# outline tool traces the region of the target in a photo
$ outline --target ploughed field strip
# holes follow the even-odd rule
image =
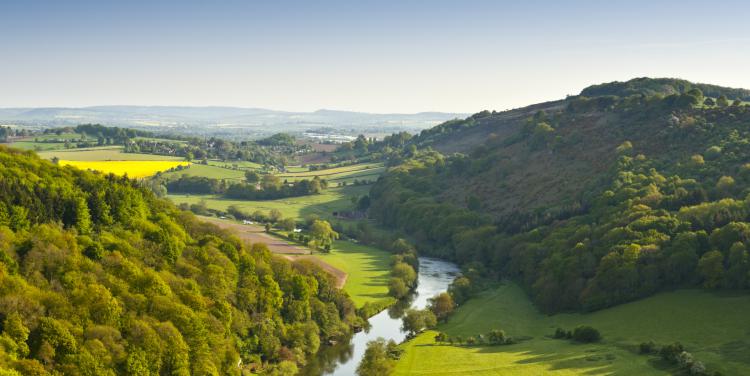
[[[271,252],[277,254],[282,255],[287,259],[293,261],[305,260],[317,265],[330,274],[335,277],[337,288],[343,288],[347,279],[347,273],[335,267],[316,257],[312,256],[312,251],[308,248],[292,244],[278,238],[272,236],[265,233],[263,226],[253,225],[245,225],[215,218],[200,216],[202,220],[212,223],[224,229],[227,229],[235,233],[242,239],[252,243],[262,243],[266,244]]]

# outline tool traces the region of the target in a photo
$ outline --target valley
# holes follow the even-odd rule
[[[379,139],[360,136],[322,151],[313,140],[280,134],[256,141],[158,135],[90,124],[63,131],[32,131],[8,144],[27,153],[3,149],[5,153],[43,167],[44,174],[70,174],[70,196],[56,212],[41,216],[45,196],[32,190],[1,202],[0,224],[18,239],[5,251],[13,274],[33,278],[14,264],[32,268],[23,247],[55,217],[64,236],[75,236],[74,256],[108,269],[116,257],[128,257],[144,274],[168,269],[163,294],[195,313],[208,309],[204,299],[219,299],[206,285],[190,296],[188,285],[207,283],[196,270],[221,261],[232,311],[260,313],[275,306],[285,331],[274,332],[278,342],[264,345],[257,335],[273,332],[249,315],[243,337],[249,349],[238,355],[240,372],[363,375],[519,374],[726,375],[750,373],[750,344],[744,318],[750,311],[750,282],[748,186],[750,106],[739,100],[728,106],[715,105],[721,98],[704,96],[700,87],[714,95],[748,92],[669,80],[635,80],[624,90],[616,82],[583,92],[643,91],[640,95],[577,96],[504,112],[482,112],[411,135],[402,131]],[[269,281],[246,288],[235,272],[251,261],[276,277],[281,298],[249,308],[239,308],[258,299],[253,291],[274,287]],[[124,310],[138,310],[125,290],[141,291],[137,285],[119,288],[117,303]],[[148,251],[137,251],[112,238],[116,233]],[[120,198],[123,184],[141,199]],[[105,187],[102,194],[85,186],[93,181]],[[6,195],[22,189],[11,178]],[[577,331],[595,333],[591,340],[579,340]],[[36,206],[18,206],[19,200],[32,200]],[[373,363],[373,351],[385,353]],[[30,222],[20,219],[27,209]]]

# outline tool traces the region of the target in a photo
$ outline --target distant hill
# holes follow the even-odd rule
[[[310,130],[325,129],[330,132],[352,135],[365,132],[385,134],[402,131],[418,132],[423,129],[431,127],[450,119],[465,117],[465,114],[430,112],[411,114],[378,114],[346,111],[320,110],[313,112],[291,112],[252,108],[221,107],[139,106],[96,106],[79,108],[0,108],[0,124],[7,123],[31,126],[68,126],[86,123],[96,123],[104,125],[163,131],[174,130],[196,134],[207,134],[240,135],[260,138],[281,132],[301,133]]]

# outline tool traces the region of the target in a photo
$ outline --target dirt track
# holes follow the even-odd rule
[[[343,288],[347,278],[347,273],[311,255],[312,251],[308,248],[291,244],[281,239],[277,238],[265,233],[264,227],[257,225],[245,225],[229,221],[216,218],[199,216],[199,218],[235,233],[242,239],[252,243],[262,243],[266,244],[271,252],[277,254],[282,255],[287,259],[293,262],[300,260],[307,260],[317,265],[335,277],[337,288]]]

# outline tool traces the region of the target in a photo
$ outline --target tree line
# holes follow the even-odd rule
[[[280,180],[277,176],[270,174],[265,174],[261,177],[249,179],[245,182],[228,182],[224,179],[216,179],[185,174],[177,179],[168,180],[165,185],[169,193],[196,194],[215,194],[222,195],[227,198],[246,200],[265,200],[319,194],[327,185],[326,181],[317,177],[289,182]]]

